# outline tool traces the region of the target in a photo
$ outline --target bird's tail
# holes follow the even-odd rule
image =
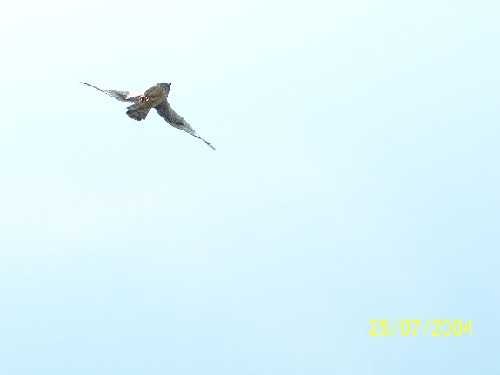
[[[144,120],[147,116],[150,110],[150,108],[148,108],[136,103],[128,107],[127,110],[126,114],[131,118],[137,121],[139,121]]]

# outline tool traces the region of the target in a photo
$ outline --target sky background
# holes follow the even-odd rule
[[[500,298],[500,95],[500,4],[496,1],[396,1],[384,0],[316,1],[77,1],[7,1],[0,14],[2,104],[0,115],[0,373],[7,375],[201,374],[499,374]],[[126,105],[80,84],[80,80],[111,89],[140,91],[157,82],[172,82],[169,102],[216,150],[165,123],[154,111],[143,123],[134,122],[125,115]],[[429,319],[472,320],[473,336],[447,337],[370,337],[371,319],[420,319],[424,323]]]

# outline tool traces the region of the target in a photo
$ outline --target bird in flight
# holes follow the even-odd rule
[[[131,118],[137,121],[144,120],[153,107],[163,119],[172,126],[178,129],[183,130],[193,136],[202,140],[210,147],[214,150],[216,149],[207,141],[198,135],[194,129],[180,116],[173,110],[167,100],[170,89],[171,83],[159,83],[149,88],[142,93],[133,94],[128,91],[109,90],[103,89],[85,82],[81,83],[94,88],[120,101],[134,103],[127,108],[126,114]]]

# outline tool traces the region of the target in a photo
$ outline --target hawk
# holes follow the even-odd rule
[[[163,119],[172,126],[178,129],[183,130],[193,136],[202,140],[210,147],[214,150],[216,149],[207,141],[198,135],[194,129],[180,116],[173,110],[167,100],[170,90],[171,83],[158,83],[144,91],[144,93],[133,94],[128,91],[109,90],[103,89],[85,82],[81,83],[94,88],[120,101],[134,103],[127,108],[126,114],[131,118],[137,121],[144,120],[153,107]]]

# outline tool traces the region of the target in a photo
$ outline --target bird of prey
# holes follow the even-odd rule
[[[173,110],[167,100],[170,90],[171,83],[159,83],[149,88],[143,93],[133,94],[128,91],[109,90],[103,89],[85,82],[81,83],[94,88],[120,101],[134,103],[127,108],[126,114],[131,118],[138,121],[144,120],[153,107],[163,119],[172,126],[178,129],[183,130],[193,136],[202,140],[210,147],[215,150],[211,144],[197,134],[195,130],[180,116]]]

